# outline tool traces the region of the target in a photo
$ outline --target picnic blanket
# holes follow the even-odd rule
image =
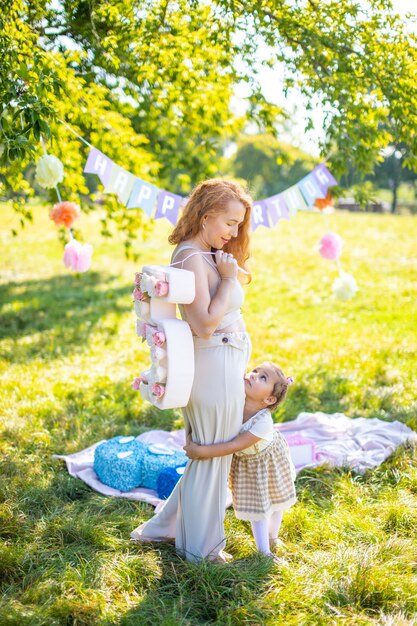
[[[399,446],[408,441],[417,441],[417,433],[398,421],[389,422],[375,418],[350,418],[341,413],[329,414],[320,412],[310,413],[302,412],[295,420],[274,425],[288,440],[291,449],[291,442],[296,442],[297,437],[314,442],[313,447],[314,452],[308,462],[297,466],[297,472],[307,466],[315,466],[326,463],[336,466],[348,466],[361,473],[380,464]],[[137,488],[127,492],[122,492],[105,485],[98,480],[93,468],[95,449],[102,441],[71,455],[54,455],[54,457],[65,460],[69,474],[80,479],[101,494],[146,502],[157,507],[163,503],[158,497],[155,491],[143,488]],[[145,443],[161,443],[175,450],[181,450],[185,443],[185,430],[181,429],[170,432],[159,430],[147,431],[136,438]],[[229,492],[228,507],[231,503],[231,497]]]

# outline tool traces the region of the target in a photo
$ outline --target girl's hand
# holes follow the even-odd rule
[[[221,250],[218,250],[215,255],[216,262],[219,273],[221,278],[230,279],[236,279],[238,272],[238,267],[237,262],[234,258],[232,254],[227,253]]]
[[[202,446],[201,446],[196,443],[191,441],[189,443],[187,440],[187,442],[183,449],[188,457],[193,460],[203,458],[202,451]]]

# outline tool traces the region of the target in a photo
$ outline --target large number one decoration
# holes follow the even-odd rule
[[[160,409],[177,408],[186,406],[190,396],[194,375],[194,354],[192,333],[188,323],[176,318],[176,304],[190,304],[195,299],[195,277],[192,271],[165,266],[144,266],[141,273],[135,275],[135,288],[133,292],[135,310],[137,317],[137,335],[149,343],[152,366],[133,381],[133,387],[140,390],[142,398],[149,401]]]

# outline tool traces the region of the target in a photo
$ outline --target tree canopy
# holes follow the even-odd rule
[[[249,184],[251,192],[255,194],[258,199],[265,198],[277,194],[295,184],[310,172],[317,164],[317,160],[299,149],[281,142],[271,134],[243,135],[237,142],[236,151],[229,160],[228,167],[234,177],[245,180]]]
[[[54,0],[0,0],[0,156],[1,194],[12,199],[23,218],[29,216],[26,201],[31,189],[24,177],[25,167],[43,152],[39,142],[42,135],[50,151],[63,160],[66,170],[62,193],[69,199],[88,192],[82,171],[87,149],[59,120],[69,123],[78,133],[126,169],[171,191],[185,194],[198,179],[216,174],[223,145],[241,132],[246,120],[255,121],[263,131],[278,133],[287,112],[264,99],[258,79],[261,65],[286,64],[285,90],[298,86],[312,109],[320,105],[325,113],[325,138],[321,147],[323,155],[331,151],[331,167],[336,175],[342,174],[349,162],[365,174],[371,172],[380,159],[381,150],[389,144],[402,144],[405,165],[417,169],[417,41],[408,24],[394,13],[390,0],[370,0],[358,3],[354,0],[237,1],[221,0],[205,3],[194,0]],[[106,198],[107,217],[116,221],[127,235],[127,244],[143,224],[140,211],[127,211],[111,197]],[[247,112],[241,118],[233,114],[231,100],[235,85],[245,80],[250,89]],[[266,45],[271,55],[259,57],[259,46]]]

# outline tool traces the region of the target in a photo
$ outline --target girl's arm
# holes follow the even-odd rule
[[[201,460],[230,455],[245,449],[260,441],[260,438],[247,431],[248,432],[239,433],[232,441],[208,445],[200,445],[187,439],[187,444],[183,447],[188,457],[193,460],[197,459]]]
[[[181,267],[193,271],[195,275],[195,285],[196,289],[195,298],[193,302],[187,305],[183,305],[187,320],[195,334],[200,338],[207,339],[211,336],[221,321],[227,308],[229,300],[230,292],[233,286],[232,280],[237,274],[237,264],[234,259],[227,262],[221,262],[221,255],[216,253],[216,259],[218,259],[218,267],[220,274],[224,277],[221,281],[214,296],[212,298],[209,290],[207,268],[206,262],[201,255],[195,255],[185,261]],[[184,257],[189,256],[190,250],[185,250],[178,255],[179,262]]]

